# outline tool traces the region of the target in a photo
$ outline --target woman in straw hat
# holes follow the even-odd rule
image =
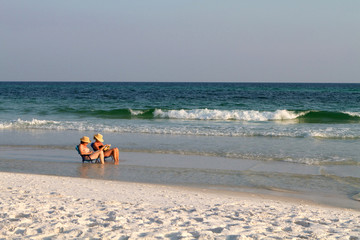
[[[100,160],[101,164],[104,164],[104,152],[102,151],[105,146],[101,148],[97,151],[92,151],[86,146],[91,142],[89,138],[90,137],[85,136],[80,139],[81,143],[79,145],[79,150],[81,155],[89,155],[90,159],[94,159],[94,160],[100,157]]]
[[[94,150],[97,150],[104,149],[104,154],[105,157],[109,157],[112,156],[116,165],[117,164],[119,163],[119,152],[118,148],[110,148],[110,145],[104,145],[103,146],[104,139],[103,141],[103,136],[99,133],[95,135],[94,136],[95,141],[92,146]],[[104,147],[106,147],[105,150]],[[105,146],[109,146],[107,147]]]

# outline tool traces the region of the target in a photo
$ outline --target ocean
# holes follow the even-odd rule
[[[0,171],[29,173],[180,185],[185,186],[197,186],[214,189],[282,194],[300,195],[310,200],[360,209],[360,203],[350,198],[360,192],[360,84],[280,83],[196,83],[54,82],[0,82]],[[74,149],[83,135],[91,137],[97,133],[103,134],[105,141],[120,149],[120,166],[106,164],[102,166],[94,164],[82,164],[81,159]]]

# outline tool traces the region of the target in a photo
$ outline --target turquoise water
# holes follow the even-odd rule
[[[360,191],[360,152],[359,148],[360,130],[360,84],[297,84],[275,83],[69,83],[27,83],[1,82],[0,87],[0,146],[3,153],[0,171],[37,172],[59,175],[76,175],[80,160],[73,150],[82,135],[91,136],[100,131],[107,142],[119,147],[123,161],[118,168],[112,168],[109,174],[102,174],[100,178],[177,184],[201,184],[237,188],[280,189],[285,191],[308,192],[319,194],[331,194],[347,198]],[[147,154],[149,160],[138,161],[139,154]],[[38,163],[42,167],[34,168],[22,162]],[[63,171],[52,171],[53,163]],[[96,171],[91,172],[90,177],[99,177]],[[37,157],[38,150],[44,157]],[[123,173],[126,168],[132,174]],[[138,171],[130,170],[136,166]],[[56,152],[58,157],[51,157]],[[70,174],[70,169],[76,173]],[[159,172],[158,178],[154,172]]]

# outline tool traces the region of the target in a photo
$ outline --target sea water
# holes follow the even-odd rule
[[[96,83],[62,82],[51,83],[39,82],[0,82],[0,171],[24,172],[56,175],[90,177],[116,180],[148,182],[167,184],[194,185],[235,190],[251,189],[299,193],[348,199],[360,191],[360,84],[232,83]],[[83,135],[91,137],[98,132],[104,135],[105,142],[120,148],[120,166],[83,164],[74,149]]]

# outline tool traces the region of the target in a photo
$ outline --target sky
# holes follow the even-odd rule
[[[356,0],[272,0],[225,0],[108,0],[104,1],[84,0],[63,1],[45,0],[0,0],[0,81],[95,81],[190,82],[345,82],[360,83],[360,1]]]

